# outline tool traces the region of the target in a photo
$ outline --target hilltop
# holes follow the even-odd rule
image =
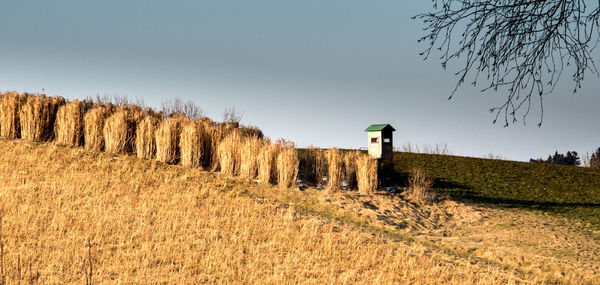
[[[394,172],[388,176],[393,179],[387,183],[398,186],[405,186],[407,176],[411,169],[416,168],[421,169],[436,179],[434,186],[438,193],[445,193],[458,200],[526,209],[548,213],[561,217],[567,217],[576,222],[589,223],[600,229],[600,168],[579,167],[544,164],[537,164],[522,162],[441,155],[406,153],[394,153]]]

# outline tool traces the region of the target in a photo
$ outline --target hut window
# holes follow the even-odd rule
[[[378,143],[378,137],[374,137],[372,138],[371,139],[371,143]]]

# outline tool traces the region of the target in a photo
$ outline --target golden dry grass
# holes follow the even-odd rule
[[[84,137],[84,120],[85,112],[90,105],[78,100],[74,100],[60,107],[59,106],[54,127],[55,141],[59,144],[74,147],[82,146]]]
[[[36,283],[83,283],[90,263],[93,269],[89,279],[94,283],[327,283],[376,283],[469,284],[513,283],[520,280],[500,268],[477,264],[414,244],[410,245],[317,217],[307,216],[269,199],[259,199],[241,194],[247,189],[259,186],[239,185],[202,171],[166,165],[133,157],[119,156],[117,161],[104,154],[91,155],[79,149],[68,149],[53,145],[31,146],[0,141],[5,150],[0,157],[0,176],[4,182],[0,187],[2,219],[2,239],[4,246],[4,272],[9,282],[16,283],[20,277],[24,282],[31,275]],[[18,273],[18,260],[23,265]]]
[[[148,114],[137,124],[136,131],[135,143],[136,147],[136,153],[137,157],[142,158],[154,158],[156,153],[155,133],[159,123],[159,119],[156,115]]]
[[[135,121],[132,117],[132,113],[126,108],[120,108],[105,120],[103,130],[103,134],[105,146],[105,152],[115,154],[124,153],[133,153],[133,141]]]
[[[20,127],[19,112],[20,108],[26,97],[16,92],[8,92],[4,93],[0,99],[0,135],[5,138],[15,139],[20,137]]]
[[[343,159],[344,178],[347,184],[346,187],[350,190],[356,189],[357,185],[357,165],[356,161],[360,153],[356,151],[349,151],[344,154]]]
[[[201,123],[197,121],[190,121],[185,123],[182,129],[180,140],[181,160],[181,165],[185,167],[194,168],[202,168],[202,158],[204,154],[204,141],[207,136],[203,131],[203,127]]]
[[[210,159],[210,167],[208,168],[212,171],[220,171],[220,156],[218,150],[222,140],[230,134],[236,127],[232,124],[209,124],[204,124],[206,132],[209,136],[211,154]]]
[[[87,151],[98,152],[102,151],[104,148],[104,138],[103,131],[106,119],[110,114],[110,108],[106,106],[102,105],[97,105],[86,113],[84,117],[84,134],[85,148]]]
[[[289,142],[281,141],[281,148],[277,157],[276,163],[277,167],[277,177],[279,186],[285,188],[289,188],[295,186],[297,181],[298,169],[299,164],[298,155],[293,142]]]
[[[174,116],[161,121],[155,133],[156,149],[156,160],[170,164],[176,164],[180,158],[179,142],[183,123],[187,122],[187,118],[180,116]]]
[[[307,184],[311,185],[318,186],[322,184],[324,179],[327,175],[327,162],[323,150],[314,146],[310,146],[300,153],[299,158],[300,161],[299,166],[299,174],[300,178],[304,180]]]
[[[372,194],[377,190],[378,184],[378,176],[377,169],[378,171],[377,161],[368,155],[364,154],[359,154],[356,159],[357,169],[357,180],[359,193],[364,195],[368,195]]]
[[[20,136],[22,139],[34,142],[38,142],[51,140],[53,137],[53,129],[58,107],[64,103],[64,99],[61,97],[47,97],[44,95],[38,95],[26,94],[24,102],[20,106],[19,114]]]
[[[326,149],[325,156],[327,160],[328,177],[327,192],[334,192],[340,190],[342,185],[343,175],[343,162],[342,155],[339,149],[335,148]]]
[[[277,173],[277,158],[281,149],[281,145],[279,142],[273,143],[269,140],[265,140],[262,148],[259,155],[258,160],[258,179],[260,183],[267,184],[275,184],[278,182]]]
[[[228,134],[219,144],[217,150],[219,160],[220,170],[221,173],[227,176],[235,176],[239,175],[241,160],[241,149],[243,146],[243,138],[240,132],[236,129]]]
[[[260,153],[264,144],[263,140],[255,136],[245,137],[240,153],[240,177],[247,179],[255,179],[258,174],[258,166]]]
[[[434,194],[429,190],[433,187],[434,179],[430,176],[429,176],[424,172],[421,169],[415,168],[411,169],[408,182],[409,184],[408,188],[405,194],[408,199],[418,204],[425,204],[433,202],[435,199]]]

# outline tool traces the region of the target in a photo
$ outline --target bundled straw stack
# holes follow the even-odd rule
[[[221,169],[221,173],[230,176],[235,176],[239,175],[240,166],[241,160],[241,154],[242,142],[243,138],[240,132],[236,130],[234,130],[221,141],[218,147],[219,164]]]
[[[318,147],[310,146],[300,153],[299,158],[300,159],[299,172],[300,178],[304,180],[307,183],[313,185],[318,186],[322,184],[327,171],[327,162],[325,158],[324,151]]]
[[[60,97],[47,97],[44,95],[26,95],[27,98],[21,107],[19,112],[19,116],[21,131],[21,138],[25,140],[37,142],[46,141],[52,139],[53,135],[53,128],[56,117],[57,108],[64,103],[64,99]]]
[[[259,155],[261,151],[263,142],[262,139],[255,136],[245,138],[243,144],[240,156],[241,156],[240,169],[240,177],[248,179],[255,179],[258,174],[258,167]]]
[[[344,154],[344,177],[346,181],[347,185],[347,189],[355,189],[357,186],[357,167],[356,162],[357,158],[360,154],[361,153],[355,151],[351,151]]]
[[[135,122],[132,117],[132,113],[126,108],[120,108],[107,119],[103,127],[103,131],[105,146],[105,151],[112,154],[127,153],[131,153],[133,150],[133,138],[135,126]]]
[[[200,122],[196,121],[190,121],[185,123],[182,129],[180,141],[181,161],[182,166],[186,167],[195,168],[202,168],[202,160],[204,148],[204,144],[203,139],[206,137],[203,133],[203,127]]]
[[[281,145],[279,142],[275,143],[270,142],[270,141],[266,139],[261,150],[258,159],[258,180],[262,183],[268,184],[269,183],[277,183],[277,158],[281,149]]]
[[[377,160],[369,156],[364,154],[360,154],[357,158],[356,162],[357,164],[357,178],[359,193],[365,195],[369,195],[374,193],[377,189],[378,183],[377,164]]]
[[[83,145],[84,133],[84,116],[87,108],[87,104],[78,100],[74,100],[58,108],[54,130],[55,139],[58,144],[74,147],[77,147]]]
[[[26,97],[15,92],[8,92],[3,94],[0,100],[0,136],[5,138],[14,139],[19,138],[20,134],[20,127],[19,112],[21,105]]]
[[[293,143],[291,142],[281,142],[282,147],[277,157],[277,165],[278,183],[280,187],[289,188],[295,185],[297,179],[299,162],[298,159],[298,155]]]
[[[140,158],[154,158],[156,151],[155,133],[159,123],[159,119],[154,114],[148,114],[137,124],[136,131],[136,137],[135,141],[136,149],[136,155]]]
[[[212,137],[212,131],[214,127],[214,123],[208,118],[205,117],[197,120],[196,121],[198,125],[201,130],[202,136],[203,149],[202,160],[202,167],[206,170],[212,170],[212,162],[213,154],[217,150],[213,148]]]
[[[87,112],[84,117],[84,139],[85,143],[84,145],[86,150],[95,152],[99,152],[104,149],[104,140],[103,131],[106,119],[110,113],[110,106],[99,105]]]
[[[339,149],[335,148],[331,148],[326,151],[325,155],[327,159],[328,171],[328,178],[327,191],[333,192],[337,191],[341,189],[343,170],[343,161],[341,153]]]
[[[178,160],[180,156],[179,143],[182,125],[187,119],[182,116],[175,116],[161,121],[155,134],[156,146],[156,160],[166,163],[175,164]]]
[[[210,137],[210,144],[211,144],[210,148],[212,152],[210,170],[214,171],[218,171],[221,167],[220,166],[220,159],[218,150],[222,140],[235,130],[237,128],[231,124],[216,124],[209,128],[208,132],[207,132]]]

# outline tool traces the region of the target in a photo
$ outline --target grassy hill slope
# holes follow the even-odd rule
[[[579,219],[600,227],[600,169],[587,168],[542,164],[486,159],[440,155],[405,153],[394,153],[395,172],[391,174],[392,181],[387,182],[401,186],[406,185],[406,178],[411,168],[421,168],[436,179],[435,188],[440,192],[448,193],[454,198],[532,209],[537,209],[562,216]]]
[[[60,147],[53,144],[38,144],[0,140],[0,193],[2,278],[11,283],[35,281],[54,284],[80,282],[91,279],[94,283],[114,282],[133,283],[195,283],[199,282],[288,283],[302,282],[315,283],[390,283],[409,282],[450,284],[508,282],[515,279],[513,271],[494,265],[472,263],[470,259],[447,254],[414,243],[397,241],[379,233],[336,221],[327,216],[297,212],[294,207],[270,197],[267,193],[301,192],[224,178],[217,174],[132,157],[89,153],[77,148]]]

